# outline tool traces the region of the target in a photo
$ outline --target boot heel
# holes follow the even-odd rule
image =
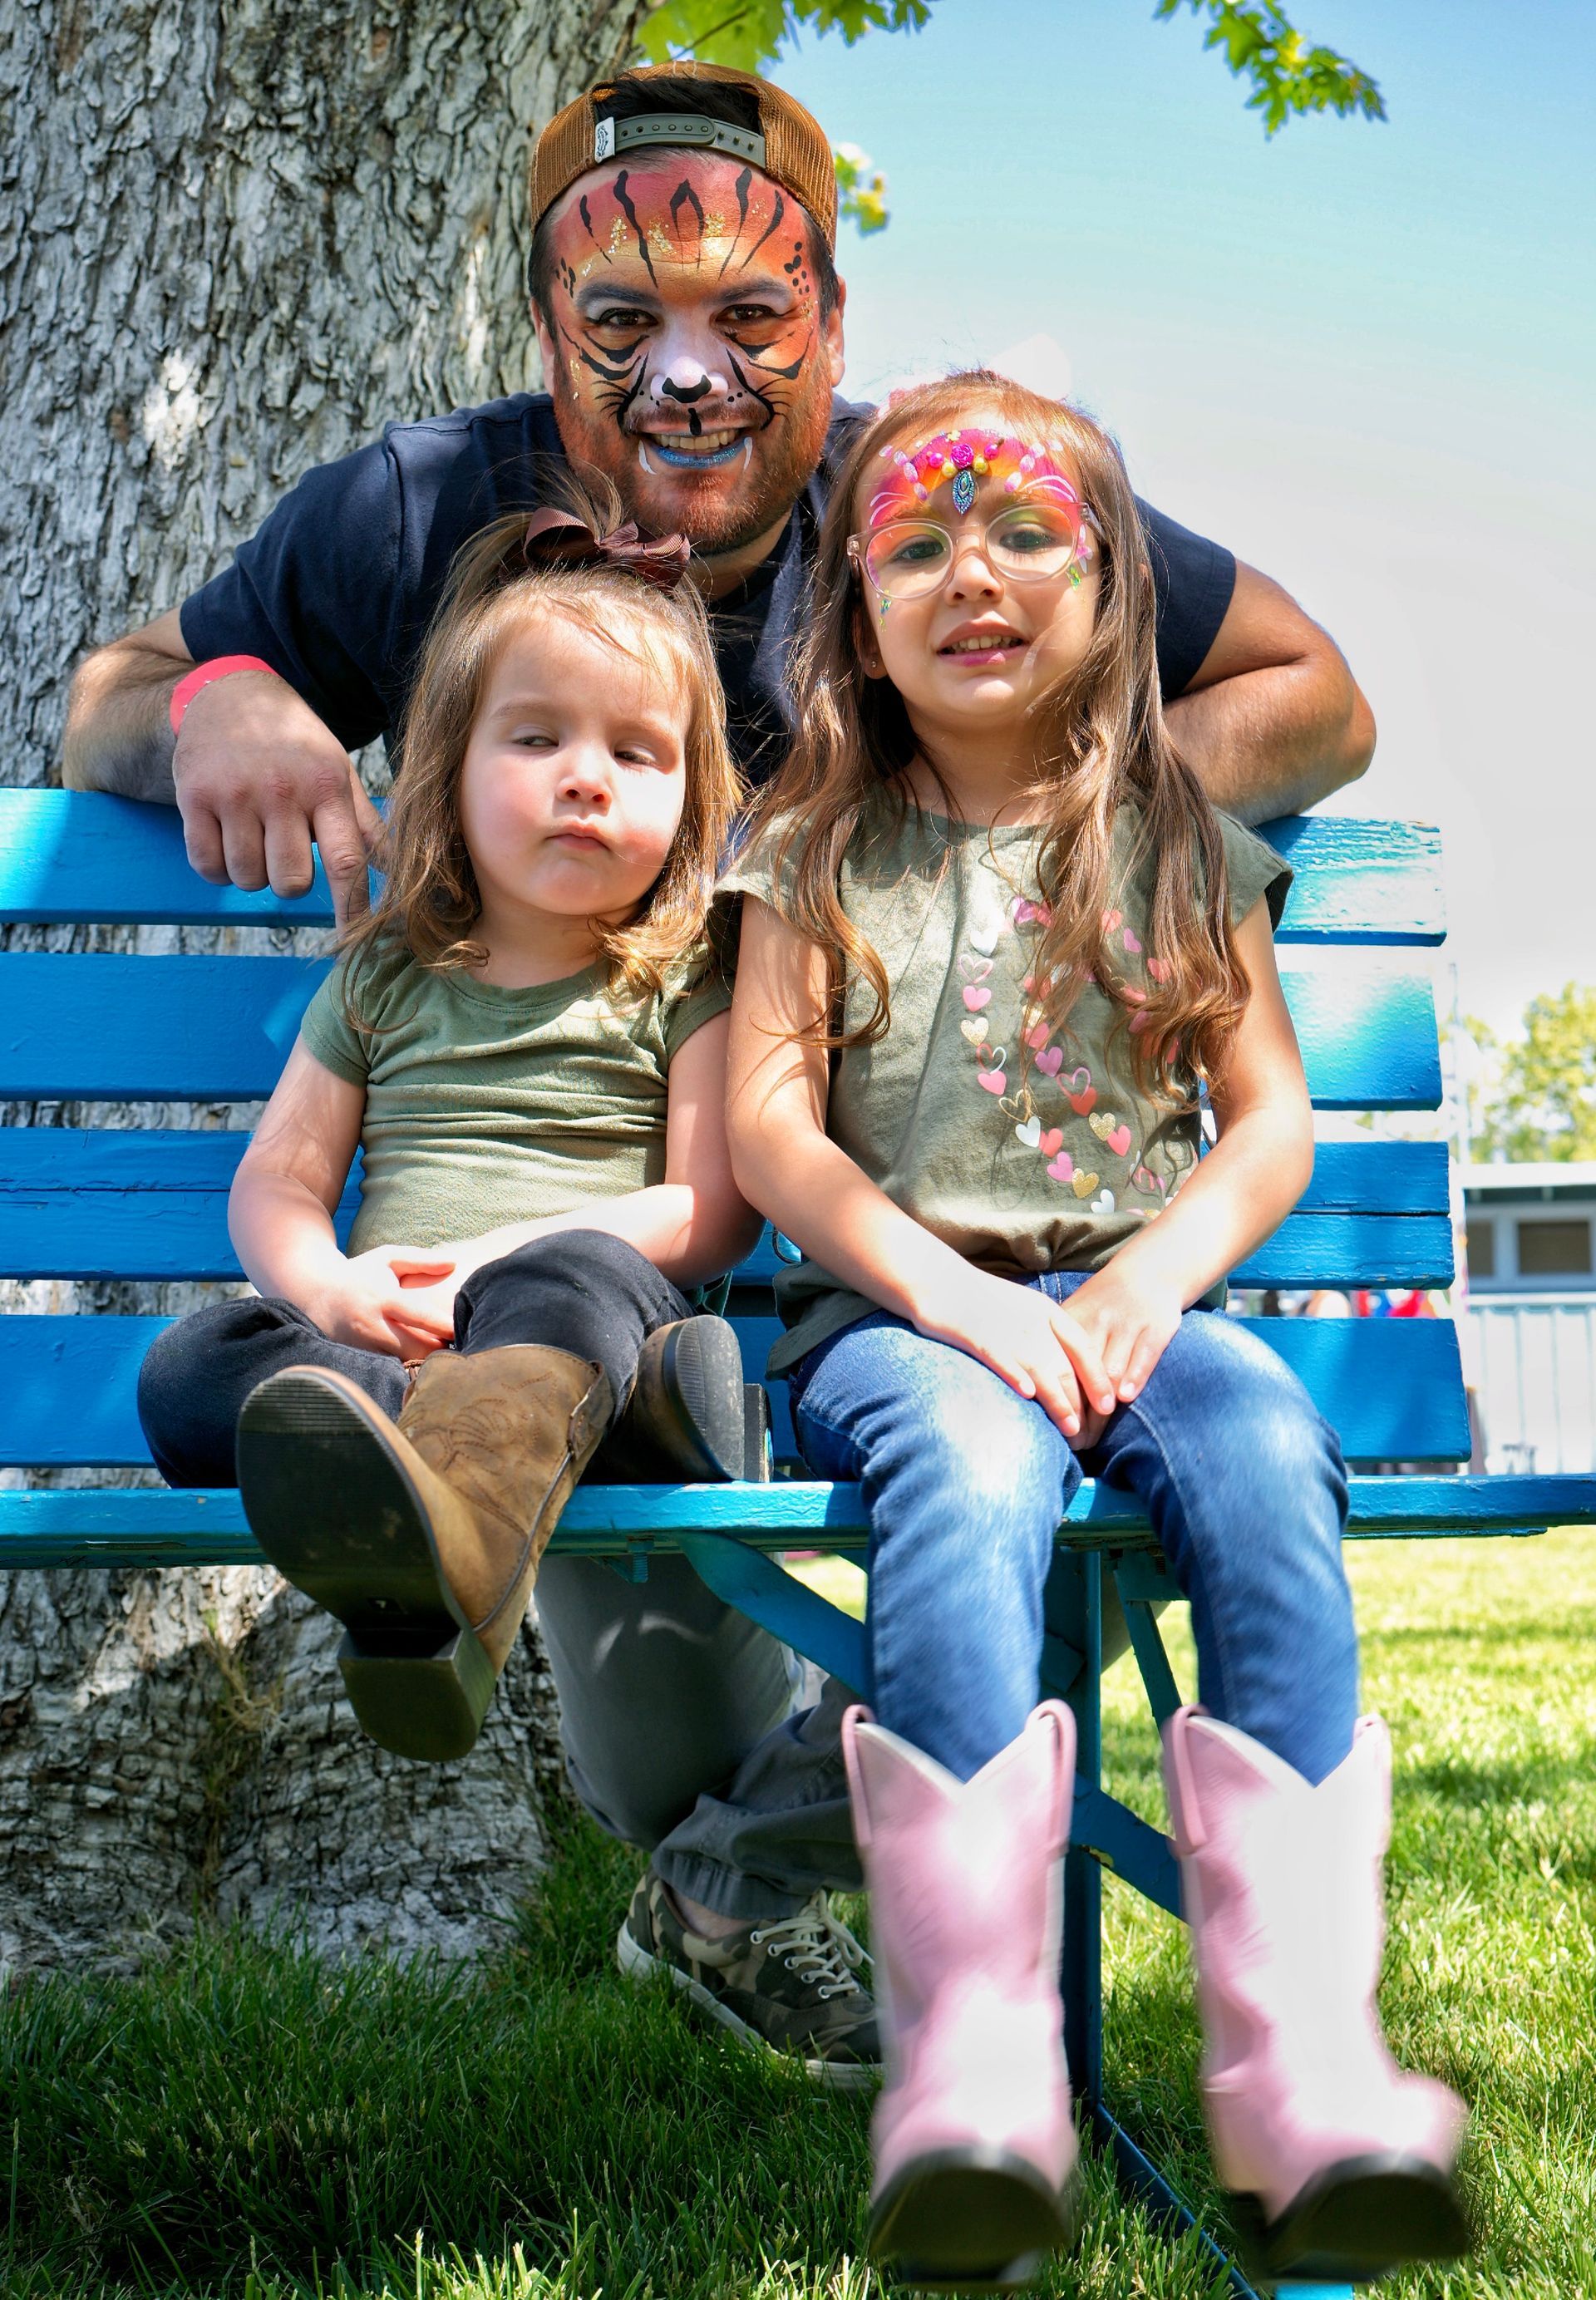
[[[1266,2224],[1258,2198],[1235,2195],[1230,2200],[1246,2263],[1266,2277],[1335,2282],[1374,2280],[1408,2262],[1464,2257],[1473,2247],[1473,2234],[1453,2181],[1425,2160],[1393,2154],[1349,2160],[1332,2167],[1308,2184],[1278,2221]]]
[[[877,2198],[871,2218],[866,2247],[873,2260],[891,2260],[894,2281],[968,2289],[1009,2290],[1029,2283],[1046,2254],[1069,2247],[1074,2235],[1078,2180],[1073,2167],[1062,2195],[1053,2189],[1031,2162],[1000,2148],[955,2147],[930,2153],[907,2163]]]
[[[338,1665],[355,1715],[369,1737],[391,1753],[417,1761],[438,1762],[464,1757],[474,1746],[497,1682],[491,1662],[473,1631],[463,1628],[433,1653],[372,1652],[347,1633],[338,1650]]]

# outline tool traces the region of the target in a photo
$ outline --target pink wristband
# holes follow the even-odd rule
[[[174,736],[179,730],[188,704],[201,689],[213,681],[244,671],[258,671],[275,678],[280,676],[270,664],[256,657],[239,654],[213,658],[196,665],[179,681],[172,693],[170,706],[170,721]]]

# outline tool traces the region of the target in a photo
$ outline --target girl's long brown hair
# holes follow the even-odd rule
[[[345,977],[345,1008],[358,1028],[358,984],[377,955],[402,946],[424,967],[438,971],[481,965],[487,954],[470,936],[481,908],[477,881],[461,827],[458,790],[467,745],[494,663],[511,632],[545,616],[562,616],[629,661],[648,662],[688,705],[683,814],[658,877],[632,919],[619,927],[594,926],[613,993],[632,999],[664,989],[669,972],[705,938],[714,879],[743,788],[726,742],[724,699],[704,604],[688,581],[661,591],[613,562],[529,566],[524,554],[527,518],[513,513],[485,529],[459,553],[425,642],[400,731],[398,774],[386,826],[387,876],[376,904],[346,929],[338,946],[351,955]],[[618,497],[567,486],[563,503],[601,536],[619,522]]]
[[[1161,710],[1149,548],[1127,474],[1113,440],[1084,414],[985,370],[960,372],[897,396],[855,439],[838,473],[821,535],[808,633],[796,669],[795,742],[759,809],[790,891],[783,907],[796,929],[836,956],[841,979],[867,985],[874,1009],[855,1030],[818,1020],[812,1039],[831,1048],[877,1043],[890,1027],[888,981],[878,954],[845,915],[839,893],[841,860],[869,799],[884,788],[906,810],[913,802],[903,771],[922,751],[902,698],[888,679],[867,677],[861,657],[859,617],[868,610],[847,551],[864,482],[884,446],[933,436],[974,416],[999,415],[1013,435],[1064,451],[1090,515],[1100,576],[1093,638],[1080,667],[1037,697],[1030,714],[1036,796],[1043,811],[1035,874],[1051,916],[1032,964],[1036,988],[1027,1017],[1061,1029],[1082,986],[1093,977],[1136,1027],[1132,1040],[1137,1075],[1158,1098],[1188,1104],[1195,1080],[1218,1078],[1249,995],[1230,924],[1224,844],[1212,804],[1169,738]],[[1114,817],[1126,804],[1140,809],[1141,828],[1126,875],[1151,867],[1148,933],[1163,976],[1132,1001],[1104,922],[1116,902],[1110,870]]]

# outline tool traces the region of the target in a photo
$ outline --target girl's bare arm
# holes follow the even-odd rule
[[[1300,1054],[1280,982],[1266,904],[1260,899],[1235,932],[1238,952],[1251,988],[1225,1074],[1210,1096],[1218,1129],[1218,1141],[1169,1205],[1072,1297],[1072,1306],[1100,1342],[1106,1364],[1122,1401],[1136,1395],[1185,1311],[1275,1229],[1299,1200],[1311,1176],[1314,1154],[1312,1114]]]
[[[313,1056],[299,1038],[237,1171],[229,1202],[229,1232],[247,1277],[263,1295],[287,1298],[314,1314],[310,1300],[332,1281],[346,1261],[336,1240],[332,1219],[358,1145],[364,1106],[363,1089],[333,1074]]]
[[[407,1288],[423,1288],[447,1271],[449,1262],[434,1250],[389,1245],[348,1259],[338,1247],[332,1219],[360,1138],[364,1092],[326,1069],[300,1041],[297,1045],[235,1177],[229,1206],[230,1234],[247,1275],[263,1296],[290,1300],[331,1338],[387,1355],[421,1355],[447,1339],[453,1326],[448,1313]]]
[[[1067,1435],[1078,1421],[1077,1375],[1091,1396],[1108,1395],[1095,1348],[1079,1336],[1069,1315],[1044,1299],[975,1268],[900,1208],[826,1137],[828,1058],[824,1048],[798,1042],[827,1010],[828,985],[824,954],[794,932],[766,904],[745,897],[729,1062],[729,1114],[732,1165],[741,1189],[780,1229],[834,1278],[929,1334],[966,1349],[1026,1396],[1038,1396]]]

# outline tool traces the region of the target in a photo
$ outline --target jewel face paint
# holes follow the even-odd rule
[[[681,529],[701,551],[730,551],[752,542],[781,521],[817,464],[829,422],[831,387],[840,373],[840,313],[822,319],[810,263],[811,224],[804,210],[772,179],[727,154],[643,150],[632,164],[607,164],[583,176],[558,201],[547,221],[552,264],[548,313],[539,315],[539,334],[562,437],[572,460],[594,464],[612,479],[639,524],[656,532]]]
[[[910,451],[890,444],[880,451],[888,466],[867,504],[867,536],[851,539],[848,551],[882,601],[929,596],[946,582],[959,552],[953,535],[940,521],[946,506],[936,498],[945,489],[961,522],[984,489],[985,520],[980,532],[984,558],[1007,579],[1024,584],[1066,575],[1073,588],[1093,559],[1089,519],[1074,482],[1047,450],[985,429],[967,428],[939,435]]]
[[[979,481],[990,477],[1009,496],[1032,491],[1066,502],[1080,517],[1082,509],[1074,482],[1047,449],[978,427],[940,434],[908,450],[890,444],[880,452],[888,467],[870,500],[867,521],[873,529],[895,518],[914,518],[928,511],[934,491],[950,482],[953,508],[961,517],[973,505]]]

